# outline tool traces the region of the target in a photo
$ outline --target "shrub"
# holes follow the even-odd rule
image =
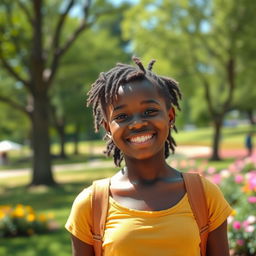
[[[13,207],[9,205],[0,205],[0,237],[28,236],[35,234],[39,234],[48,232],[56,229],[57,226],[53,219],[51,214],[45,215],[47,214],[37,214],[31,206],[27,206],[19,204]]]
[[[208,163],[204,161],[199,164],[192,160],[188,161],[182,160],[179,162],[174,162],[174,167],[184,171],[193,172],[199,172],[220,187],[225,197],[234,210],[232,215],[228,219],[228,236],[232,255],[247,256],[256,256],[256,215],[256,157],[250,157],[248,158],[236,160],[225,169],[219,171],[215,168],[208,165]]]

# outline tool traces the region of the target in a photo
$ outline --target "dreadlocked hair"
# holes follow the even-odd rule
[[[92,107],[94,119],[94,128],[97,133],[105,120],[106,122],[106,105],[111,104],[118,91],[119,87],[129,82],[147,79],[150,82],[156,86],[159,92],[166,100],[167,108],[176,107],[179,111],[180,109],[179,101],[181,100],[182,96],[177,82],[171,78],[157,75],[151,71],[156,60],[151,60],[146,70],[144,67],[140,59],[136,57],[132,57],[133,61],[138,67],[121,63],[117,63],[115,67],[106,72],[101,73],[96,81],[91,85],[91,89],[88,93],[87,106],[91,105]],[[103,137],[107,142],[107,146],[104,152],[107,156],[113,156],[115,165],[120,167],[121,163],[123,159],[123,155],[119,148],[116,146],[110,136],[107,134]],[[174,153],[176,144],[174,139],[171,135],[171,130],[165,143],[165,159],[170,155],[170,148],[173,154]],[[173,128],[177,132],[176,126],[174,124]]]

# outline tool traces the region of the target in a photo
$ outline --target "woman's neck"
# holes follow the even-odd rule
[[[154,180],[167,177],[172,176],[172,172],[175,173],[175,171],[170,167],[168,165],[165,160],[164,156],[156,156],[156,157],[148,159],[143,160],[131,159],[129,157],[125,157],[125,160],[126,166],[123,168],[124,174],[129,180],[146,181]]]

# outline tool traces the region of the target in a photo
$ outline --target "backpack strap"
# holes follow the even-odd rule
[[[208,235],[209,231],[208,216],[208,209],[205,194],[204,189],[200,175],[197,173],[182,173],[190,205],[196,221],[200,232],[200,237],[201,241],[200,246],[201,252],[201,256],[205,256],[206,254],[206,248]]]
[[[99,180],[93,182],[92,189],[92,198],[91,202],[92,210],[92,229],[93,239],[94,243],[93,244],[95,255],[96,256],[101,256],[102,254],[102,241],[104,233],[105,226],[108,209],[109,195],[109,190],[110,180],[111,179],[108,178]]]

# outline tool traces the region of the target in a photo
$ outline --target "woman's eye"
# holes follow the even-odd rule
[[[144,112],[144,114],[148,116],[156,115],[155,114],[159,111],[156,109],[149,109]]]
[[[128,116],[125,114],[121,114],[117,115],[114,119],[118,121],[122,121],[125,120]]]

